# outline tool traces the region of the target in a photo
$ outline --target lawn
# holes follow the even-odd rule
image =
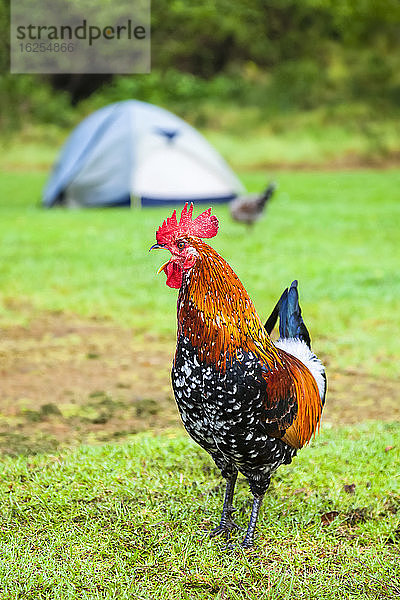
[[[224,486],[218,473],[205,453],[181,433],[169,431],[161,437],[148,434],[136,435],[121,445],[83,446],[74,451],[4,461],[0,478],[0,587],[2,600],[127,599],[274,599],[278,600],[317,599],[392,599],[400,596],[400,502],[399,469],[400,425],[371,423],[342,429],[327,429],[287,467],[282,467],[276,475],[266,496],[260,518],[255,550],[249,553],[239,549],[240,535],[235,535],[232,549],[227,549],[224,540],[208,538],[207,531],[218,522]],[[251,498],[245,482],[240,479],[235,498],[237,522],[244,527],[249,516]]]

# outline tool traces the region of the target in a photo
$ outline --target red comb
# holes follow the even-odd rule
[[[218,231],[218,219],[213,215],[211,215],[211,207],[192,220],[193,207],[192,202],[188,210],[188,203],[186,203],[183,209],[178,224],[175,209],[171,217],[167,218],[159,228],[156,235],[157,243],[164,244],[171,241],[178,235],[189,235],[202,238],[210,238],[215,236]]]

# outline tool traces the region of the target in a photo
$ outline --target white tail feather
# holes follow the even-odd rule
[[[318,387],[321,400],[324,398],[326,390],[325,368],[322,363],[310,349],[305,342],[297,338],[281,338],[275,342],[275,346],[298,358],[310,371],[316,381]]]

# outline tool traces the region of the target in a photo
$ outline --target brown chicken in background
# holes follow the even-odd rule
[[[264,213],[267,205],[268,204],[277,188],[277,184],[272,181],[261,194],[248,194],[240,196],[231,201],[229,206],[232,219],[238,222],[244,223],[248,225],[252,225],[260,219]]]

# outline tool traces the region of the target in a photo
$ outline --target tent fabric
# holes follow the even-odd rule
[[[133,200],[143,205],[172,204],[189,201],[200,202],[226,202],[243,192],[243,186],[224,160],[199,132],[176,116],[162,108],[135,100],[129,100],[109,105],[100,109],[81,122],[72,133],[63,148],[44,191],[43,206],[50,207],[61,203],[70,206],[129,206]]]

